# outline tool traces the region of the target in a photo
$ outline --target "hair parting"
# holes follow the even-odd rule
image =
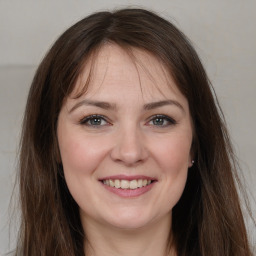
[[[101,12],[95,13],[78,22],[62,34],[49,51],[39,66],[33,80],[29,93],[24,117],[20,148],[18,183],[20,189],[21,223],[16,256],[84,256],[84,245],[86,238],[81,224],[78,205],[72,197],[65,182],[56,133],[59,113],[64,102],[69,96],[78,98],[85,93],[90,85],[100,49],[106,43],[115,44],[123,48],[139,68],[147,72],[146,67],[141,67],[133,49],[142,50],[156,57],[162,64],[168,75],[173,77],[181,93],[187,98],[194,129],[193,152],[195,162],[189,171],[186,186],[181,198],[173,209],[172,226],[170,233],[170,247],[175,246],[178,256],[252,256],[240,204],[237,188],[241,186],[236,162],[226,127],[224,117],[210,82],[198,56],[188,39],[174,25],[152,12],[140,9],[122,9],[111,12]],[[88,76],[85,84],[81,84],[78,91],[74,90],[76,84],[80,79],[82,69],[86,71]]]

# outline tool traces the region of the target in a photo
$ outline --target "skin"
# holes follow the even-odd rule
[[[85,66],[75,86],[74,92],[65,101],[59,115],[57,134],[65,178],[69,189],[73,197],[79,206],[82,223],[88,241],[85,245],[86,255],[148,255],[166,255],[168,240],[171,228],[171,219],[172,209],[181,197],[186,182],[188,169],[191,165],[191,148],[193,132],[190,114],[187,100],[180,92],[172,79],[163,66],[154,56],[137,49],[132,50],[136,60],[132,59],[122,48],[113,44],[106,44],[99,50],[88,89],[79,99],[74,97],[85,83],[89,72],[90,60]],[[144,175],[152,177],[156,180],[150,190],[141,195],[133,197],[122,197],[109,191],[100,180],[111,175]],[[104,117],[97,117],[97,124],[86,117],[97,114]],[[101,105],[94,102],[106,102],[112,107]],[[164,104],[153,105],[150,103],[169,101]],[[157,120],[156,115],[165,115]],[[151,108],[145,108],[145,104],[150,104]],[[174,250],[169,255],[175,255]]]

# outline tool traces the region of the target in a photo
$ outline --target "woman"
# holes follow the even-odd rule
[[[124,9],[113,12],[98,12],[80,21],[65,32],[55,43],[38,68],[29,93],[23,128],[20,156],[20,189],[22,216],[17,255],[161,255],[193,256],[204,255],[247,256],[251,254],[235,184],[236,173],[233,154],[228,135],[206,74],[196,53],[185,36],[170,23],[150,11],[138,9]]]

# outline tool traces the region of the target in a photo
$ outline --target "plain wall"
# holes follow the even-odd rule
[[[63,31],[76,21],[94,11],[131,6],[145,7],[154,10],[177,25],[192,41],[203,62],[221,103],[236,151],[242,167],[247,188],[251,191],[251,199],[253,210],[256,212],[252,197],[256,198],[256,169],[255,165],[256,151],[256,102],[255,98],[256,92],[256,72],[255,68],[256,58],[256,34],[255,30],[256,18],[256,0],[159,0],[155,1],[151,0],[132,1],[98,0],[91,1],[85,0],[44,0],[40,1],[28,0],[0,0],[0,136],[0,255],[9,248],[9,231],[8,220],[10,216],[8,209],[9,201],[14,183],[17,158],[16,159],[22,117],[25,105],[27,93],[35,70],[43,56],[49,47]],[[250,223],[247,224],[255,244],[256,232]],[[15,234],[11,238],[10,248],[15,244]]]

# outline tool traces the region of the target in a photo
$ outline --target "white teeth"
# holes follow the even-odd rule
[[[121,187],[121,183],[120,180],[115,180],[115,186],[116,188],[120,188]]]
[[[121,188],[124,189],[128,189],[129,187],[129,183],[131,183],[127,180],[121,180]]]
[[[142,179],[139,179],[137,183],[137,184],[139,188],[142,187]]]
[[[147,185],[147,180],[145,178],[142,182],[142,185],[145,186]]]
[[[143,187],[148,185],[152,183],[152,181],[150,180],[145,179],[131,180],[132,181],[125,180],[121,180],[115,179],[117,180],[106,179],[108,180],[103,180],[103,184],[107,185],[107,186],[124,189],[135,189]]]
[[[134,180],[130,181],[130,187],[129,185],[130,189],[136,189],[138,187],[137,182],[137,180]]]
[[[112,188],[113,187],[115,186],[115,182],[113,180],[109,180],[109,184]]]

